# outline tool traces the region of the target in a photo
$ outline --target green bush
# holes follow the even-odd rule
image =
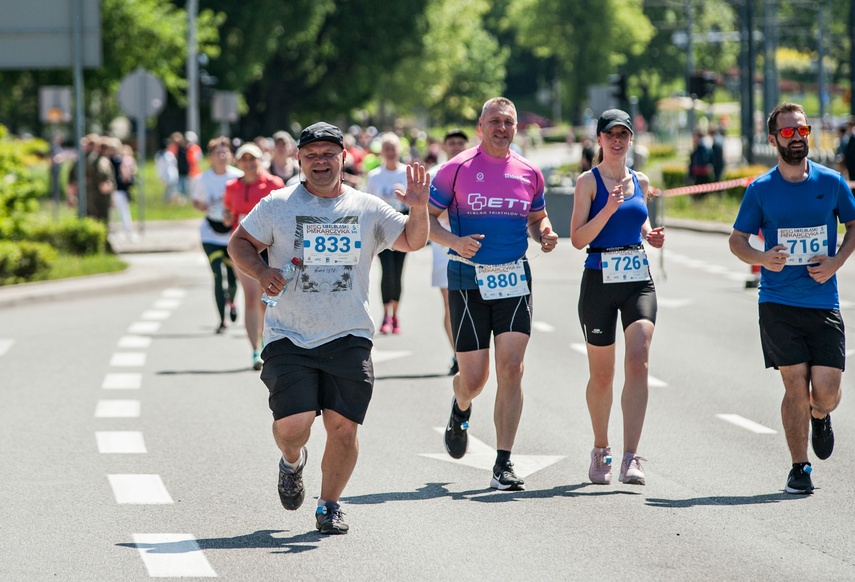
[[[104,253],[108,234],[106,225],[96,220],[87,217],[82,219],[74,218],[68,218],[55,222],[49,222],[44,220],[31,222],[26,230],[26,234],[23,238],[49,244],[61,252],[76,255],[86,255]]]
[[[652,144],[648,146],[649,158],[650,161],[660,159],[667,159],[675,157],[677,155],[676,148],[673,144],[664,144],[661,143],[657,144]]]
[[[671,164],[669,165],[665,165],[661,168],[663,189],[669,189],[681,187],[687,185],[688,177],[688,168],[684,165]]]
[[[768,167],[761,165],[748,165],[726,171],[722,180],[729,180],[741,178],[753,178],[761,175],[768,171]],[[726,190],[726,196],[733,199],[741,201],[744,195],[746,188],[745,186],[737,186]]]
[[[0,241],[0,285],[14,284],[29,281],[44,279],[57,257],[57,251],[45,243],[26,241]]]

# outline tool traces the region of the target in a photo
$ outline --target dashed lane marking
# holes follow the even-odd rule
[[[128,329],[128,332],[132,334],[154,334],[159,330],[162,324],[157,321],[142,321],[131,324]]]
[[[0,338],[0,356],[6,354],[11,348],[15,341],[14,339],[4,339]]]
[[[137,389],[141,387],[142,378],[142,374],[138,373],[107,373],[102,384],[102,389]]]
[[[454,459],[446,453],[438,454],[420,454],[420,456],[455,464],[469,466],[491,472],[496,459],[496,450],[469,434],[468,439],[468,447],[466,455],[460,459]],[[564,456],[550,455],[523,455],[514,453],[512,458],[515,473],[521,477],[525,477],[549,466],[565,458]],[[444,436],[446,427],[435,427],[435,431]]]
[[[191,534],[171,533],[156,533],[154,534],[133,534],[134,542],[146,567],[150,577],[218,577],[208,561],[195,538]]]
[[[187,291],[185,289],[175,288],[170,288],[164,290],[161,294],[162,297],[169,298],[183,298],[187,295]]]
[[[405,357],[411,355],[413,351],[403,351],[381,350],[374,349],[372,352],[372,362],[377,363]]]
[[[147,336],[129,335],[121,337],[118,342],[118,347],[128,349],[128,348],[137,349],[148,348],[152,342],[152,338]]]
[[[532,321],[532,328],[540,332],[544,332],[549,333],[555,331],[555,327],[548,323],[540,321]]]
[[[777,431],[738,415],[734,414],[716,414],[716,417],[757,434],[777,434]]]
[[[112,367],[140,367],[144,366],[146,359],[146,354],[142,352],[119,352],[113,354],[111,358],[110,365]]]
[[[117,503],[122,504],[172,504],[173,500],[164,485],[160,476],[155,474],[114,474],[107,476],[114,494]]]
[[[110,454],[140,454],[147,453],[142,432],[136,431],[97,431],[95,434],[99,453]]]
[[[157,300],[152,306],[156,309],[175,309],[180,306],[181,301],[178,299],[166,298]]]
[[[167,319],[171,316],[172,312],[168,310],[163,310],[154,309],[150,310],[147,310],[142,313],[140,317],[142,320],[149,321],[162,321]]]
[[[139,400],[99,400],[96,405],[95,414],[95,418],[138,418],[141,413],[141,404]]]

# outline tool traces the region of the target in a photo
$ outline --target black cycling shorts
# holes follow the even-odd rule
[[[490,300],[482,299],[479,289],[449,290],[449,308],[455,352],[465,352],[489,349],[491,336],[513,331],[531,335],[532,312],[531,294],[522,296]],[[528,286],[531,290],[531,281]]]
[[[794,365],[803,363],[845,370],[845,332],[844,323],[839,310],[796,307],[770,302],[759,303],[759,322],[761,342],[766,368]]]
[[[648,320],[655,324],[658,307],[654,284],[652,280],[633,282],[603,283],[601,270],[586,268],[583,273],[578,306],[578,314],[585,340],[589,344],[602,347],[614,344],[616,340],[616,328],[618,312],[620,313],[623,330],[633,323],[640,320]]]
[[[261,378],[269,389],[269,405],[275,420],[307,411],[315,411],[317,416],[324,409],[332,410],[358,424],[363,423],[373,392],[374,374],[371,356],[372,342],[367,339],[348,335],[313,349],[300,348],[287,339],[278,340],[266,346],[261,355],[264,362]]]

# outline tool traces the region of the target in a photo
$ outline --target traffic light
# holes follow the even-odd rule
[[[692,74],[689,80],[689,93],[694,95],[699,99],[703,99],[708,96],[713,94],[716,86],[716,79],[714,73],[710,72],[699,72]]]
[[[612,95],[617,101],[619,106],[623,106],[628,102],[627,87],[627,75],[623,73],[615,74],[609,75],[609,81],[612,88]]]

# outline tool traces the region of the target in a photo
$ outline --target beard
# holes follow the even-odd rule
[[[789,148],[795,143],[791,141],[787,146],[782,146],[776,141],[776,146],[782,160],[788,165],[792,165],[794,166],[799,164],[808,156],[809,150],[809,145],[807,141],[797,142],[796,143],[804,143],[804,149],[799,151],[793,151]]]

